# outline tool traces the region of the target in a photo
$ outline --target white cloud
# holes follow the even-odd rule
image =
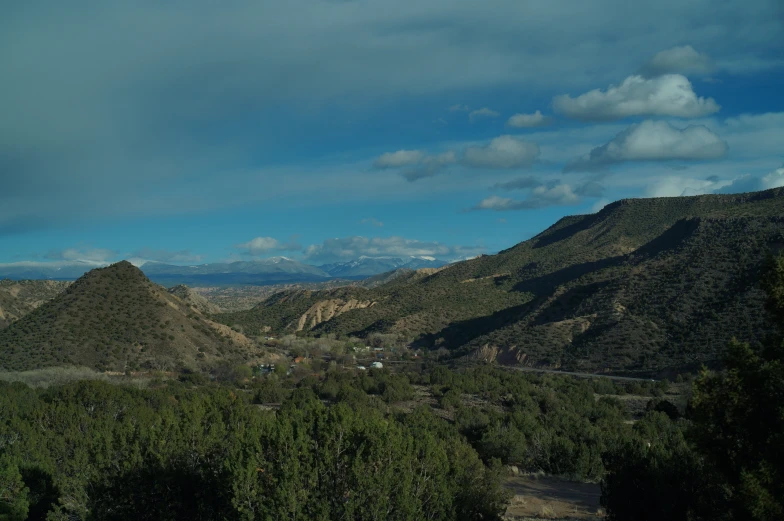
[[[361,256],[381,257],[386,256],[426,256],[442,258],[453,258],[458,256],[473,255],[484,250],[476,247],[450,246],[436,242],[414,240],[396,236],[390,237],[371,237],[353,236],[349,237],[328,239],[319,244],[310,245],[305,250],[304,261],[309,262],[319,262],[323,263],[354,259]]]
[[[646,195],[650,197],[674,197],[700,195],[713,193],[726,183],[713,178],[703,179],[696,179],[687,177],[667,176],[656,179],[646,190]]]
[[[641,123],[633,125],[619,134],[609,142],[593,149],[590,153],[567,164],[563,171],[587,171],[596,170],[614,164],[629,161],[695,160],[706,160],[722,158],[727,152],[728,144],[706,127],[701,125],[690,125],[683,129],[679,129],[666,122],[646,120]]]
[[[702,75],[711,73],[714,68],[714,64],[708,55],[697,51],[689,45],[675,47],[665,50],[659,52],[650,59],[642,68],[642,74],[648,77],[654,77],[669,74],[698,74]]]
[[[473,122],[480,118],[485,117],[497,117],[501,114],[493,110],[486,107],[471,111],[469,114],[469,121]]]
[[[400,150],[395,152],[385,153],[377,158],[374,164],[375,167],[380,169],[395,168],[417,164],[423,160],[425,156],[424,152],[417,150]]]
[[[543,115],[538,109],[534,114],[526,114],[522,113],[511,116],[507,122],[508,126],[520,128],[528,128],[545,126],[552,123],[552,119]]]
[[[466,112],[470,111],[470,107],[467,105],[456,104],[449,107],[449,111],[452,112]]]
[[[678,74],[668,74],[653,78],[648,78],[638,75],[627,77],[620,86],[611,86],[605,91],[598,89],[593,90],[574,98],[567,95],[556,96],[553,100],[554,109],[568,117],[583,121],[609,121],[634,116],[670,116],[686,118],[703,117],[719,111],[720,107],[712,98],[697,97],[688,78]]]
[[[724,186],[718,191],[722,193],[741,193],[765,190],[775,188],[784,187],[784,167],[780,167],[762,176],[754,176],[750,174],[746,174],[732,181],[731,183]]]
[[[535,143],[525,141],[510,135],[503,135],[494,139],[484,146],[473,146],[465,149],[461,163],[470,167],[500,169],[522,168],[529,167],[536,161],[540,153],[539,146]]]
[[[257,237],[247,242],[236,245],[237,249],[245,250],[245,254],[253,256],[259,256],[278,251],[293,251],[300,250],[302,247],[293,240],[287,243],[284,243],[272,237]]]

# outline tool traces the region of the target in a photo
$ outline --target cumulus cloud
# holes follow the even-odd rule
[[[713,62],[708,55],[697,51],[690,45],[678,46],[665,50],[659,52],[650,59],[641,69],[641,74],[649,78],[669,74],[709,74],[714,68]]]
[[[641,123],[632,125],[606,144],[595,148],[587,155],[572,161],[566,165],[563,172],[598,170],[613,164],[629,161],[699,160],[708,160],[722,158],[727,152],[728,144],[705,126],[691,125],[683,129],[679,129],[666,122],[646,120]]]
[[[472,123],[478,119],[485,117],[497,117],[501,114],[493,110],[486,107],[471,111],[469,114],[469,119]]]
[[[583,121],[611,121],[633,116],[671,116],[685,118],[693,118],[707,116],[720,110],[720,106],[711,98],[698,97],[693,90],[690,82],[685,76],[678,74],[668,74],[648,79],[640,75],[629,76],[619,86],[610,86],[605,92],[598,88],[574,98],[567,95],[556,96],[553,100],[554,109],[568,117]]]
[[[522,168],[529,167],[536,161],[540,153],[540,147],[535,143],[529,142],[510,135],[503,135],[492,140],[489,144],[482,146],[473,146],[465,149],[461,163],[470,167],[500,169]]]
[[[428,256],[448,259],[481,253],[483,249],[478,247],[450,246],[437,242],[420,241],[396,236],[390,237],[373,237],[354,236],[348,237],[327,239],[320,244],[309,245],[305,250],[304,261],[314,263],[326,263],[353,259],[364,255],[376,257],[387,256]]]
[[[60,250],[52,250],[44,256],[46,259],[68,261],[83,261],[95,263],[106,263],[110,260],[118,256],[119,252],[113,250],[97,248],[82,249],[70,248]]]
[[[360,224],[367,224],[376,227],[383,227],[384,223],[372,217],[368,218],[365,218],[360,221]]]
[[[272,237],[257,237],[247,242],[236,245],[236,249],[244,250],[245,254],[253,256],[260,256],[268,254],[272,252],[293,251],[300,250],[302,247],[293,240],[285,243],[278,240]]]
[[[538,109],[534,114],[527,114],[521,113],[511,116],[507,122],[508,126],[520,128],[528,128],[545,126],[552,123],[552,118],[546,117]]]
[[[374,163],[374,167],[379,169],[396,168],[418,164],[425,158],[424,152],[417,150],[400,150],[395,152],[385,153],[378,157]]]

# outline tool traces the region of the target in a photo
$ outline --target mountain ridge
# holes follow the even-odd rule
[[[514,363],[595,371],[656,371],[671,367],[710,362],[732,336],[755,342],[764,334],[762,299],[755,277],[766,254],[783,246],[784,188],[745,194],[620,200],[593,214],[565,217],[534,237],[500,252],[449,266],[412,282],[409,275],[395,278],[374,288],[353,287],[321,292],[294,292],[274,295],[240,317],[219,316],[219,320],[234,320],[248,331],[260,326],[286,332],[308,309],[322,301],[338,299],[376,302],[373,306],[349,310],[317,323],[311,333],[366,336],[376,332],[401,335],[415,347],[448,350],[454,356],[476,356],[481,350],[507,352]]]

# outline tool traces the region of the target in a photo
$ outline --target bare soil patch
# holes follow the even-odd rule
[[[557,519],[573,519],[578,520],[589,519],[596,520],[605,517],[600,514],[600,500],[601,492],[599,484],[590,483],[570,482],[551,477],[534,477],[523,476],[507,478],[504,486],[515,494],[511,500],[504,519],[511,520],[530,518]]]

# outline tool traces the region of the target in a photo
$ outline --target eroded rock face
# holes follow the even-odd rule
[[[297,331],[301,331],[305,329],[313,329],[319,324],[351,310],[371,307],[377,303],[370,300],[363,300],[351,299],[347,300],[339,299],[330,299],[317,302],[300,317],[297,324]]]
[[[513,365],[517,364],[524,365],[527,359],[527,355],[515,346],[500,348],[489,344],[485,344],[480,348],[475,351],[474,356],[477,359],[485,362],[502,364],[507,365]]]

